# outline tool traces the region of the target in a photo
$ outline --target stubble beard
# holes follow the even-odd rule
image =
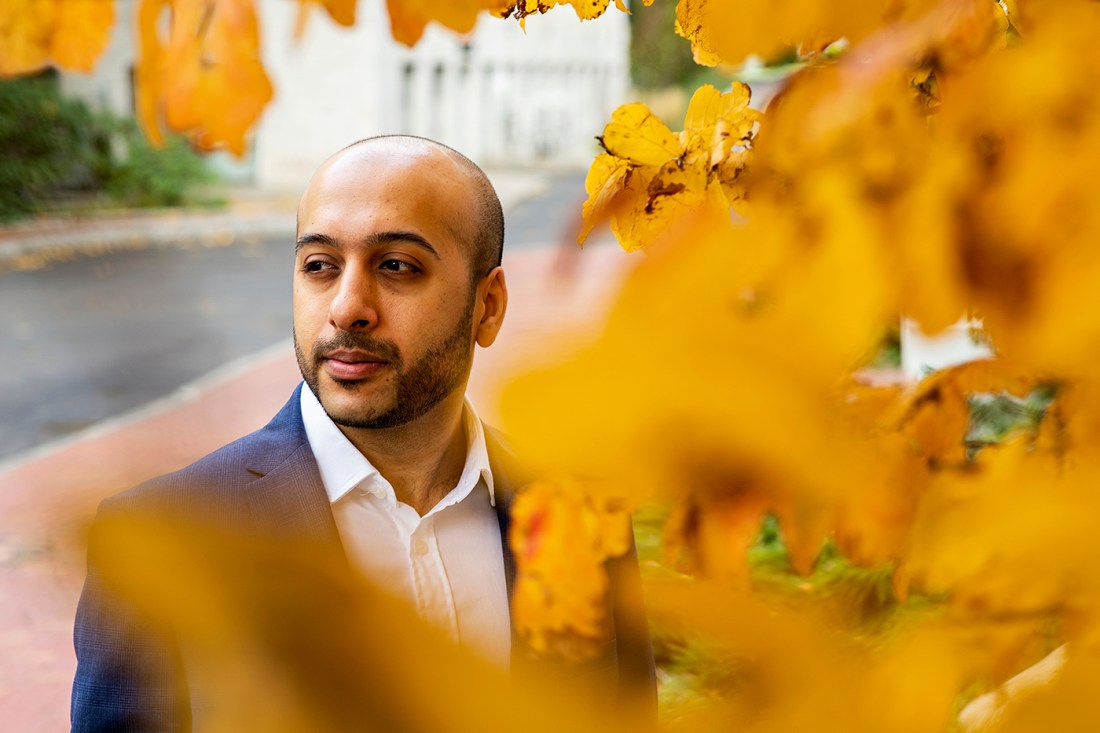
[[[329,417],[336,425],[359,429],[382,429],[402,426],[424,415],[466,382],[472,361],[473,343],[470,338],[475,300],[471,297],[455,328],[414,362],[406,366],[402,354],[392,341],[377,338],[366,333],[342,331],[330,339],[316,342],[309,357],[304,353],[295,334],[294,347],[301,374]],[[320,390],[320,374],[323,355],[335,349],[355,349],[365,351],[385,359],[393,372],[394,394],[392,404],[367,407],[360,411],[335,411],[334,406],[327,403]],[[360,381],[329,378],[338,388],[350,392],[355,390]]]

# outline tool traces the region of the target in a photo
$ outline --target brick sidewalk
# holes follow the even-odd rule
[[[83,576],[82,532],[100,499],[155,475],[179,468],[216,448],[263,425],[280,408],[299,378],[289,341],[228,366],[148,408],[0,466],[0,713],[6,730],[35,733],[67,729],[70,686],[75,665],[71,640],[72,619]],[[569,247],[546,246],[505,257],[511,303],[499,343],[487,351],[479,350],[470,389],[486,420],[493,421],[496,386],[508,372],[539,356],[556,341],[550,336],[573,327],[589,328],[605,309],[609,296],[633,259],[612,246],[589,247],[582,254]]]

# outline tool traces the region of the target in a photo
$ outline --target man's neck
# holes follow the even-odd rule
[[[399,427],[382,429],[359,429],[340,426],[342,432],[392,486],[398,500],[412,507],[422,516],[438,503],[457,484],[465,465],[468,448],[463,422],[464,398],[460,390],[443,400],[420,418]]]

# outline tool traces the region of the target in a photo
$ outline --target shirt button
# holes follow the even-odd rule
[[[428,543],[422,539],[419,538],[414,541],[413,546],[414,552],[419,555],[424,555],[428,553],[429,549]]]

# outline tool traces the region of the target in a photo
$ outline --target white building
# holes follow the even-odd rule
[[[546,163],[588,165],[597,149],[595,140],[615,107],[624,102],[629,84],[629,24],[627,16],[611,7],[602,18],[581,23],[569,6],[558,7],[545,15],[528,17],[526,35],[515,21],[482,16],[473,34],[463,37],[432,23],[417,47],[410,49],[392,41],[383,0],[359,0],[357,24],[349,29],[335,25],[319,8],[313,11],[304,38],[296,42],[292,32],[299,4],[288,0],[258,0],[264,61],[276,92],[255,129],[252,148],[245,160],[228,168],[261,188],[298,189],[318,163],[341,146],[369,135],[400,132],[429,136],[451,145],[485,166],[501,166]],[[65,91],[120,113],[132,112],[131,68],[134,62],[134,0],[121,0],[111,46],[91,76],[66,75]]]

